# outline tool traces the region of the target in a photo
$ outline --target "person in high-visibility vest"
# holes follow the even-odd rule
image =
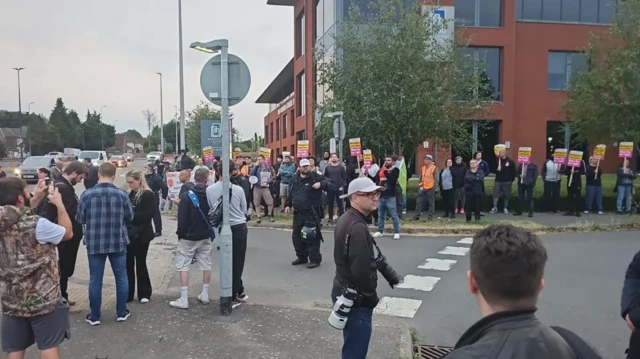
[[[436,166],[431,155],[425,155],[424,160],[424,166],[422,166],[416,209],[416,213],[413,219],[418,221],[424,209],[425,202],[427,206],[427,216],[428,220],[432,220],[434,215],[435,207],[436,178]]]

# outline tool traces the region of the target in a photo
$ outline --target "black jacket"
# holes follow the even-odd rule
[[[168,187],[166,183],[161,179],[160,175],[154,174],[145,176],[147,183],[152,192],[156,194],[156,195],[161,192],[162,198],[166,199],[168,195]]]
[[[157,196],[150,190],[145,190],[136,202],[136,192],[130,192],[129,196],[134,212],[134,216],[129,226],[129,231],[130,241],[139,240],[143,243],[148,243],[156,237],[152,226],[152,220],[157,208],[158,204]]]
[[[211,235],[209,223],[204,220],[198,209],[193,204],[188,195],[188,190],[180,198],[180,203],[178,207],[178,220],[176,233],[179,239],[191,240],[195,241],[200,240],[209,239]],[[206,184],[197,184],[191,189],[195,194],[199,201],[200,208],[206,217],[210,209],[206,195]]]
[[[575,188],[577,189],[581,189],[582,187],[582,176],[584,173],[584,161],[582,166],[579,168],[574,168],[574,170],[573,177],[571,177],[571,169],[574,167],[568,167],[568,165],[565,169],[565,173],[567,176],[567,187]],[[572,180],[570,183],[569,181],[570,177]]]
[[[83,236],[83,226],[76,221],[76,217],[78,204],[78,197],[73,186],[63,177],[59,177],[54,183],[60,194],[65,208],[71,220],[73,233],[72,241],[81,240]],[[47,199],[42,202],[42,211],[38,211],[42,216],[54,223],[58,223],[57,211],[57,207],[50,203]]]
[[[513,182],[516,177],[516,165],[514,161],[508,157],[504,159],[498,159],[498,164],[502,163],[501,164],[500,171],[496,169],[495,182]]]
[[[332,190],[336,189],[334,185],[329,179],[324,176],[312,171],[311,171],[303,178],[300,172],[297,172],[294,176],[289,186],[289,193],[287,197],[287,201],[286,206],[299,210],[307,210],[322,205],[322,191]],[[320,183],[320,189],[313,189],[312,186],[316,183]]]
[[[330,179],[334,183],[336,190],[341,187],[345,187],[347,183],[346,172],[345,166],[341,164],[334,166],[332,164],[328,164],[325,168],[324,172],[324,176]]]
[[[88,164],[88,172],[84,180],[84,185],[85,189],[89,189],[93,187],[97,184],[98,180],[98,167],[93,165],[94,164],[90,164],[89,166]]]
[[[183,155],[181,160],[180,162],[180,166],[181,170],[188,169],[192,170],[195,166],[195,161],[185,154],[186,155]]]
[[[523,164],[519,164],[517,168],[517,172],[516,179],[518,184],[530,187],[535,187],[536,182],[538,177],[538,166],[532,162],[527,164],[526,169],[524,176],[524,180],[521,184],[521,180],[522,170]]]
[[[388,170],[385,177],[387,179],[383,182],[380,182],[380,171],[384,170],[382,168],[379,170],[375,177],[372,178],[373,181],[380,186],[382,186],[386,189],[381,193],[381,197],[387,198],[396,196],[396,185],[398,182],[400,172],[397,167],[393,167],[389,170]],[[434,177],[436,174],[434,171]]]
[[[247,204],[251,204],[251,197],[252,193],[251,189],[251,185],[248,179],[244,176],[240,174],[237,175],[237,176],[230,179],[230,182],[239,186],[243,189],[245,196]]]
[[[337,221],[334,233],[334,259],[336,267],[336,272],[331,293],[332,301],[336,302],[336,297],[341,296],[343,288],[348,286],[356,290],[360,296],[354,306],[374,309],[379,301],[377,294],[377,271],[375,263],[375,254],[373,240],[367,225],[366,216],[352,208],[343,214]],[[346,240],[349,236],[348,249],[346,245]]]
[[[624,319],[628,313],[632,323],[633,323],[636,328],[640,328],[640,252],[637,252],[633,258],[626,271],[621,298],[621,314]]]
[[[454,163],[450,170],[453,178],[453,187],[454,189],[464,187],[465,185],[465,178],[467,170],[467,168],[465,164],[464,163],[460,164]]]
[[[487,177],[490,173],[489,165],[488,162],[483,159],[482,159],[478,162],[478,166],[480,170],[484,172],[485,177]]]
[[[483,196],[485,191],[484,184],[484,172],[478,168],[475,173],[470,170],[467,171],[464,178],[465,184],[465,196],[473,197],[474,196]]]
[[[598,167],[597,175],[597,179],[596,176],[596,166],[587,165],[585,173],[586,183],[587,186],[601,186],[602,184],[601,175],[602,177],[602,169]]]
[[[490,359],[538,359],[542,358],[565,359],[576,359],[576,353],[581,353],[580,359],[601,358],[599,354],[574,334],[565,329],[561,331],[569,333],[583,344],[579,347],[573,347],[560,335],[558,331],[540,322],[535,315],[535,309],[517,311],[501,312],[490,315],[479,320],[465,332],[456,344],[454,351],[443,358],[448,359],[473,359],[477,358]]]

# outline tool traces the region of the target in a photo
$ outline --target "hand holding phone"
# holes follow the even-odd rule
[[[45,178],[45,185],[46,185],[48,190],[48,194],[51,195],[54,193],[54,187],[53,182],[49,177]]]

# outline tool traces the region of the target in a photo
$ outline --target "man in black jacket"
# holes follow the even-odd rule
[[[528,217],[533,217],[534,208],[533,193],[538,176],[538,168],[536,164],[532,162],[529,163],[519,164],[517,170],[517,174],[516,178],[517,182],[519,199],[519,209],[513,214],[516,216],[521,216],[524,210],[528,208]],[[526,203],[525,200],[525,195],[526,197]]]
[[[496,171],[493,195],[493,208],[491,209],[491,213],[498,213],[497,205],[500,198],[503,198],[504,204],[504,213],[508,215],[508,206],[511,195],[512,188],[512,184],[516,177],[516,166],[513,160],[508,157],[505,149],[501,149],[499,153],[498,164]]]
[[[168,187],[167,185],[158,174],[155,173],[154,165],[147,165],[145,178],[148,185],[152,192],[158,197],[158,201],[159,205],[153,218],[155,232],[155,236],[158,237],[162,235],[162,219],[160,211],[160,208],[164,208],[164,203],[168,196]]]
[[[374,182],[368,178],[363,177],[353,180],[349,185],[347,195],[351,203],[351,208],[337,221],[334,236],[334,259],[336,267],[336,273],[333,283],[331,298],[334,303],[347,287],[356,290],[358,296],[350,311],[344,331],[344,342],[342,350],[342,358],[357,359],[362,359],[366,358],[372,330],[372,313],[379,301],[377,293],[377,273],[375,261],[374,240],[369,231],[366,218],[372,212],[376,210],[378,199],[384,187],[376,186]]]
[[[582,184],[582,176],[584,173],[584,160],[579,168],[567,166],[565,169],[565,173],[567,177],[567,203],[568,207],[566,212],[562,215],[567,216],[572,216],[581,217],[582,206],[584,205],[581,192]]]
[[[493,225],[479,232],[473,239],[470,251],[470,269],[467,273],[469,290],[475,296],[483,316],[480,320],[470,327],[457,342],[453,351],[444,358],[448,359],[485,358],[489,359],[504,358],[532,359],[547,358],[561,359],[590,358],[601,358],[598,354],[578,336],[563,328],[550,327],[542,323],[535,314],[539,294],[544,287],[543,275],[547,258],[547,253],[540,239],[534,234],[524,229],[508,225]]]
[[[285,212],[287,214],[293,209],[294,216],[293,217],[292,238],[297,258],[291,265],[296,265],[307,264],[307,268],[315,268],[320,265],[322,258],[320,251],[320,243],[322,240],[320,221],[322,217],[321,209],[322,201],[322,191],[333,190],[335,187],[330,180],[314,171],[310,171],[309,167],[311,162],[307,159],[301,159],[299,167],[299,172],[295,174],[290,185]],[[308,235],[304,239],[302,234],[303,228],[315,228],[315,234],[312,230],[304,233]]]
[[[85,158],[84,161],[87,167],[86,176],[83,183],[86,190],[94,187],[97,184],[98,180],[98,167],[93,165],[92,162],[91,158]]]
[[[58,249],[60,276],[60,286],[62,295],[72,307],[76,303],[69,300],[67,291],[68,285],[68,279],[73,276],[79,247],[83,236],[83,226],[76,221],[76,216],[78,204],[78,198],[75,191],[74,186],[83,180],[86,174],[87,169],[86,165],[78,161],[74,161],[69,163],[63,171],[61,175],[55,182],[55,186],[60,194],[66,210],[72,223],[73,237],[68,241],[64,241],[58,244]],[[45,209],[45,217],[52,222],[57,223],[57,206],[47,202]]]
[[[621,299],[621,314],[625,321],[631,332],[627,354],[628,359],[640,358],[640,331],[635,329],[640,327],[640,252],[637,252],[633,258],[626,271],[625,276]]]
[[[324,169],[324,176],[330,179],[334,183],[335,189],[327,191],[327,195],[328,221],[329,224],[333,223],[334,217],[334,203],[337,203],[338,209],[338,216],[341,216],[344,212],[343,200],[341,199],[346,181],[346,170],[344,165],[340,162],[337,154],[333,153],[330,157],[330,161]]]

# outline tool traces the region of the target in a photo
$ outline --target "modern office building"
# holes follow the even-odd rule
[[[485,158],[492,157],[493,145],[499,143],[509,144],[511,156],[515,158],[518,146],[529,146],[533,148],[533,160],[540,165],[554,148],[571,147],[589,152],[588,146],[573,143],[570,128],[564,121],[563,107],[569,82],[576,73],[587,70],[585,58],[580,52],[587,44],[591,34],[600,31],[611,23],[614,12],[613,0],[439,0],[439,6],[451,6],[455,8],[456,30],[468,31],[473,43],[466,51],[485,66],[484,70],[493,88],[492,101],[489,105],[491,119],[471,122],[470,131],[475,138],[474,148],[483,151]],[[310,149],[319,148],[313,143],[314,115],[314,103],[323,101],[326,91],[315,86],[313,46],[322,46],[331,57],[335,53],[332,44],[337,22],[344,19],[353,1],[363,8],[372,0],[267,0],[267,4],[286,6],[293,9],[293,27],[294,55],[291,61],[269,86],[257,102],[270,104],[270,111],[263,121],[266,144],[277,154],[283,151],[295,151],[296,140],[307,139],[311,142]],[[606,171],[617,166],[617,149],[610,147],[603,166]],[[434,152],[434,145],[426,150],[420,143],[418,149],[418,159],[426,152]],[[454,149],[454,155],[458,153],[468,158],[472,149],[464,150]],[[439,158],[452,155],[447,151],[439,154]]]

